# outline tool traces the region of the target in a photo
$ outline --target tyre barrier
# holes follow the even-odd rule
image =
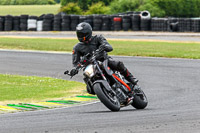
[[[200,18],[195,18],[191,19],[191,31],[196,32],[200,32]]]
[[[12,25],[13,21],[13,16],[9,15],[5,16],[5,18],[4,28],[6,28],[3,30],[7,31],[11,31],[13,27],[12,28],[13,23]]]
[[[70,29],[71,25],[70,27],[71,22],[70,15],[66,15],[66,14],[62,16],[61,30],[64,31],[70,31],[71,27]]]
[[[140,23],[141,19],[140,14],[134,14],[131,16],[132,24],[132,30],[135,31],[139,31],[140,29]]]
[[[102,17],[101,15],[94,15],[93,18],[93,30],[96,31],[101,31],[102,23],[103,22]]]
[[[76,29],[76,27],[79,23],[79,15],[72,15],[70,16],[71,20],[70,26],[71,25],[70,27],[72,31],[75,31]]]
[[[61,31],[61,26],[62,18],[61,14],[58,14],[54,16],[53,27],[53,31]]]
[[[113,15],[89,15],[85,16],[75,15],[71,15],[60,13],[55,15],[51,14],[44,14],[38,17],[36,16],[20,15],[22,16],[13,16],[9,15],[5,16],[0,16],[0,31],[75,31],[77,25],[81,22],[85,22],[89,23],[92,27],[94,31],[121,31],[119,30],[128,31],[159,31],[166,32],[164,31],[177,32],[200,32],[200,18],[151,18],[149,11],[144,11],[142,12],[133,12],[121,13]]]
[[[122,17],[115,17],[113,18],[114,24],[114,31],[118,31],[122,30]]]
[[[140,29],[142,31],[150,31],[151,27],[151,19],[149,18],[141,18]]]
[[[0,16],[0,31],[4,31],[4,25],[5,17],[4,16]]]
[[[93,16],[92,15],[88,15],[87,17],[86,15],[86,20],[83,22],[86,22],[90,24],[92,28],[93,26]]]
[[[20,31],[20,17],[18,16],[14,16],[13,19],[13,30],[16,31]]]
[[[103,16],[102,19],[102,29],[100,30],[105,31],[110,31],[111,29],[111,19],[110,18],[112,17],[108,16]]]
[[[52,31],[53,29],[53,23],[54,15],[52,14],[46,14],[48,15],[44,15],[43,24],[42,28],[44,32],[45,31]]]
[[[28,22],[28,15],[21,15],[20,18],[20,30],[23,31],[27,31],[27,30],[28,26],[27,28]]]
[[[123,15],[122,18],[122,28],[125,32],[126,31],[130,30],[132,25],[130,24],[132,24],[131,21],[131,16],[129,15]]]
[[[37,18],[39,17],[35,16],[29,16],[28,21],[28,31],[36,31],[37,29]]]
[[[152,18],[151,21],[151,31],[168,31],[168,19],[164,18]]]
[[[150,19],[151,17],[150,12],[148,11],[141,11],[143,12],[139,12],[141,17],[141,19]]]

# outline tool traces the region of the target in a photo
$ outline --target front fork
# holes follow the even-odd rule
[[[83,79],[86,84],[86,88],[88,93],[94,95],[95,95],[95,93],[92,86],[93,82],[92,84],[91,80],[85,77],[84,79]]]

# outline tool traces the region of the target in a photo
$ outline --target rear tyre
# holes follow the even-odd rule
[[[99,84],[101,83],[96,83],[94,86],[94,90],[97,96],[100,100],[106,107],[112,111],[119,111],[120,109],[120,104],[116,96],[107,91],[104,87]]]
[[[133,101],[132,106],[137,109],[143,109],[147,106],[148,102],[147,98],[144,92],[140,89],[140,92],[135,94]]]

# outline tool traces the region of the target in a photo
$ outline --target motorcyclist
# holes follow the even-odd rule
[[[98,35],[92,36],[92,30],[91,25],[85,22],[81,22],[83,23],[78,24],[76,28],[76,31],[77,37],[80,42],[74,46],[73,50],[72,59],[74,67],[75,67],[79,64],[81,57],[98,49],[103,50],[107,52],[111,52],[113,49],[112,47],[102,35]],[[112,70],[119,71],[125,78],[128,81],[134,85],[136,85],[138,81],[137,79],[133,77],[133,76],[129,71],[124,65],[123,62],[119,61],[116,61],[110,57],[108,59],[108,65]],[[77,74],[78,73],[78,69],[77,71],[75,68],[71,70],[70,73],[72,76]],[[101,56],[100,54],[99,56]],[[131,91],[130,93],[132,93]]]

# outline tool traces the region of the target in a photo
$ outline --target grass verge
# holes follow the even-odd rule
[[[21,14],[34,15],[39,16],[43,14],[53,13],[54,14],[58,13],[58,11],[60,7],[60,5],[58,4],[56,5],[7,5],[9,6],[5,5],[1,5],[0,8],[0,15],[9,15],[7,14],[14,15],[23,15]]]
[[[111,45],[112,45],[114,49],[110,54],[113,55],[135,56],[139,56],[158,57],[179,58],[181,58],[200,59],[200,43],[195,43],[169,42],[144,41],[116,40],[108,40]],[[78,42],[77,39],[61,39],[29,38],[11,38],[1,37],[0,40],[0,48],[3,49],[13,49],[34,50],[55,51],[62,51],[71,52],[73,48],[74,45]]]
[[[66,97],[73,96],[84,93],[83,90],[85,90],[85,85],[82,83],[77,82],[51,78],[47,77],[26,76],[9,75],[1,74],[0,75],[0,105],[8,104],[9,103],[30,102],[35,102],[45,100],[53,100],[51,99]]]

